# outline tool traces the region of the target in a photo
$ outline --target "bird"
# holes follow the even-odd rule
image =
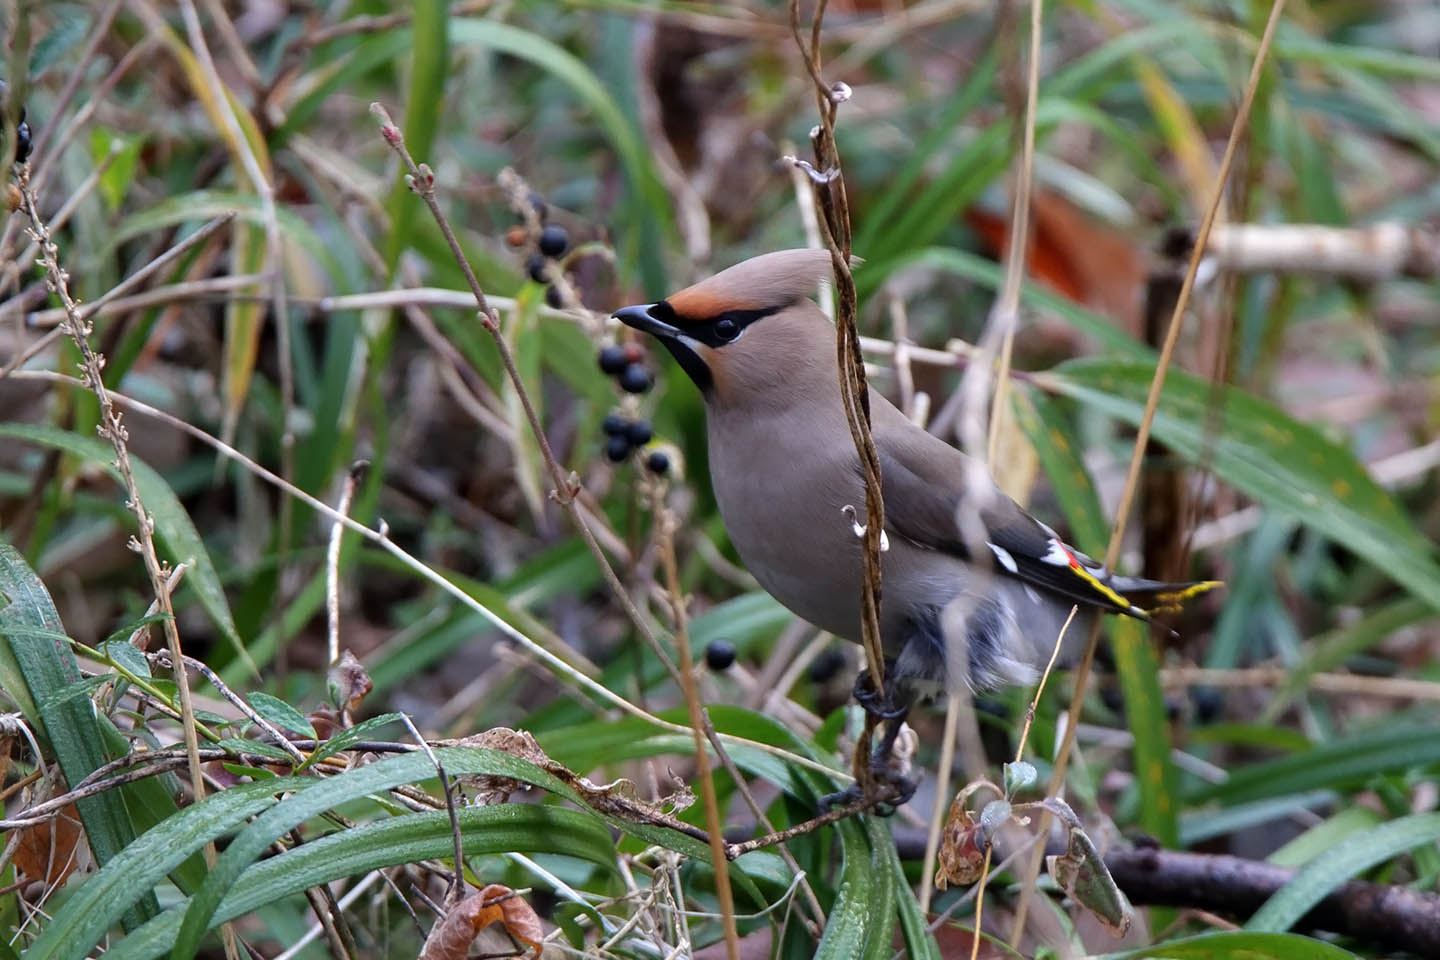
[[[865,517],[864,474],[842,403],[834,327],[810,296],[833,271],[828,250],[794,249],[763,254],[730,267],[654,303],[624,307],[613,314],[619,321],[660,341],[704,399],[710,481],[729,539],[748,570],[765,590],[798,617],[845,640],[861,643],[862,545],[857,517]],[[913,702],[966,684],[974,693],[1036,682],[1074,605],[1078,611],[1059,656],[1072,657],[1096,611],[1113,612],[1145,620],[1219,584],[1213,581],[1170,583],[1117,575],[1070,545],[999,490],[987,469],[911,420],[873,388],[869,393],[872,435],[880,466],[884,521],[880,631],[886,663],[884,691],[869,687],[865,670],[855,686],[858,702],[888,723],[871,759],[874,778],[889,779],[899,804],[907,800],[916,783],[894,774],[888,755]]]

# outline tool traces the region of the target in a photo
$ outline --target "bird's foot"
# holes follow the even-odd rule
[[[876,690],[869,672],[862,670],[857,677],[853,691],[853,697],[866,713],[879,720],[892,721],[905,718],[910,708],[910,703],[899,705],[887,690]]]
[[[893,815],[897,809],[912,798],[919,786],[919,778],[901,774],[892,769],[884,757],[872,760],[867,794],[866,785],[856,782],[844,790],[823,796],[819,802],[819,810],[823,813],[835,808],[848,806],[863,801],[875,803],[872,810],[877,816],[887,817]]]

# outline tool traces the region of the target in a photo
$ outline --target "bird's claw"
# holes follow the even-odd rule
[[[853,692],[853,697],[866,713],[880,720],[889,721],[903,718],[909,713],[909,704],[902,706],[898,705],[887,691],[876,691],[868,671],[862,671],[857,678]]]
[[[872,811],[878,816],[889,817],[914,796],[920,779],[899,774],[889,769],[882,758],[872,761],[870,773],[870,793],[858,782],[841,791],[823,796],[819,801],[820,812],[825,813],[834,808],[847,806],[863,800],[872,800],[878,797]]]

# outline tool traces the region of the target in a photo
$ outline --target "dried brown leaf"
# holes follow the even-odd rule
[[[538,958],[541,953],[544,934],[540,919],[530,904],[508,887],[500,884],[490,884],[460,901],[432,930],[419,956],[419,960],[465,960],[470,946],[478,934],[487,927],[498,921],[515,941],[530,948],[529,957]]]
[[[72,803],[64,808],[55,819],[22,829],[13,860],[20,872],[32,880],[42,880],[52,886],[60,883],[75,869],[77,848],[81,837],[80,823],[76,806]]]
[[[967,886],[978,882],[983,871],[984,849],[980,820],[975,813],[964,806],[964,795],[955,797],[942,828],[940,847],[938,851],[935,885],[938,890],[945,890],[951,884]]]

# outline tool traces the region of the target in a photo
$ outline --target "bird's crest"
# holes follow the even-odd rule
[[[819,281],[831,276],[832,264],[830,252],[818,249],[792,249],[761,255],[744,261],[668,297],[666,301],[679,319],[695,322],[707,319],[728,311],[770,311],[783,308],[814,294]]]

